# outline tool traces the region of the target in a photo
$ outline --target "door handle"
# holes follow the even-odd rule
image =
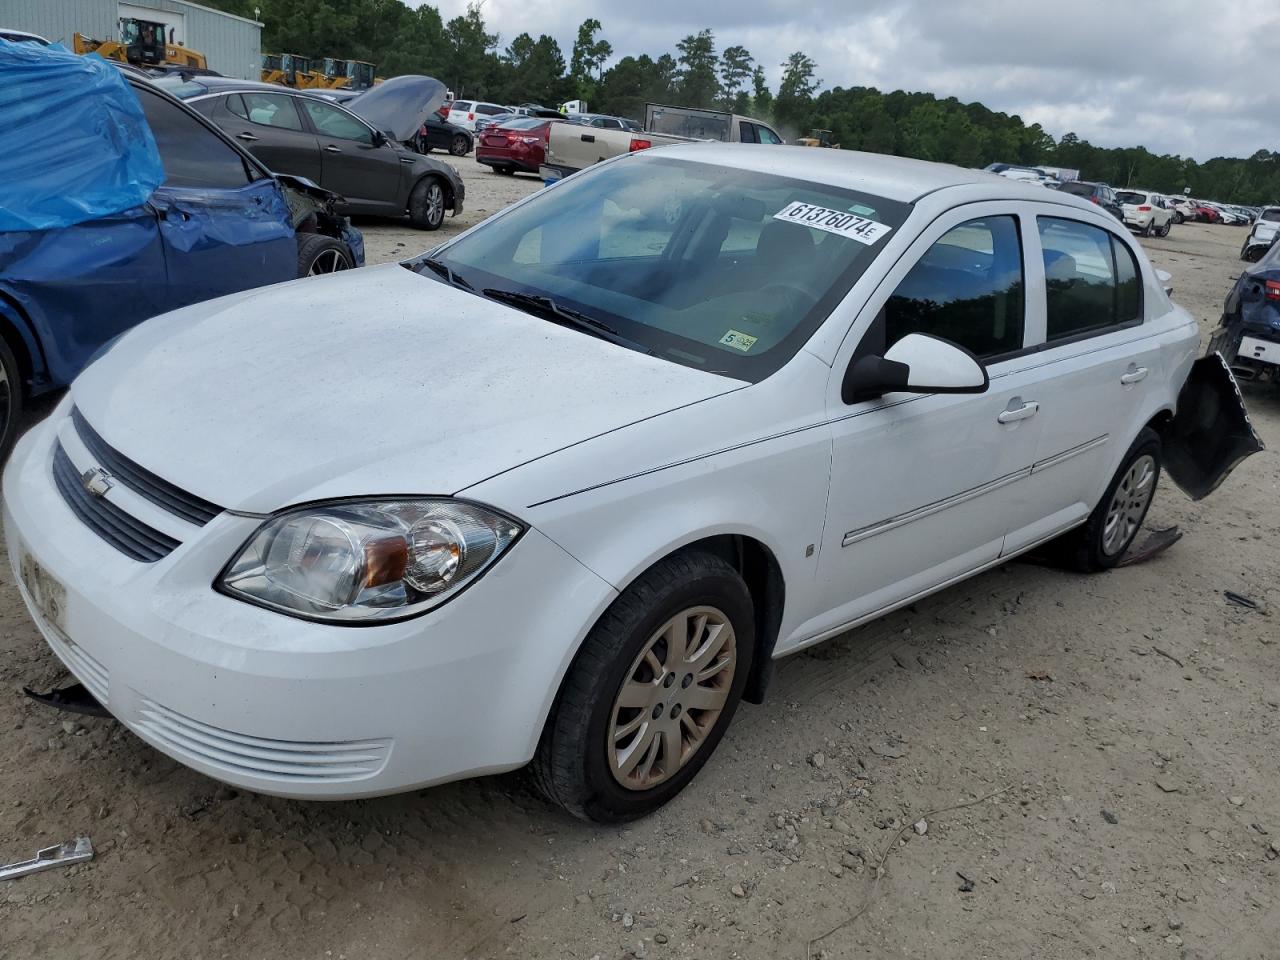
[[[336,153],[342,153],[341,149],[331,144],[326,146],[325,149],[327,152]]]
[[[1137,383],[1144,379],[1148,374],[1148,368],[1144,367],[1135,367],[1131,366],[1127,372],[1121,376],[1120,382],[1125,385],[1129,385]]]
[[[248,142],[254,142],[259,140],[260,138],[248,132],[243,132],[236,135],[236,138]]]
[[[1038,402],[1032,401],[1028,401],[1021,406],[1003,411],[997,416],[998,423],[1005,424],[1020,421],[1032,417],[1038,412],[1039,406]]]
[[[590,134],[582,134],[580,139],[584,142],[594,143],[596,139],[594,135]]]

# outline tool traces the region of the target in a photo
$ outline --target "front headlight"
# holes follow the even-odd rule
[[[523,532],[522,526],[508,517],[470,503],[443,499],[403,499],[344,502],[300,508],[269,519],[256,531],[219,577],[218,588],[232,596],[303,618],[338,623],[379,623],[411,617],[441,604],[479,577]]]

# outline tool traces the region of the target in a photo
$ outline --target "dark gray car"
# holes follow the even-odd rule
[[[427,77],[396,77],[341,105],[315,92],[294,90],[283,86],[228,78],[199,77],[172,86],[170,90],[227,132],[274,171],[304,176],[345,198],[340,212],[395,217],[408,216],[414,225],[430,231],[440,228],[447,210],[461,214],[466,189],[456,169],[444,162],[418,153],[401,141],[411,139],[421,125],[421,119],[443,100],[443,86]]]

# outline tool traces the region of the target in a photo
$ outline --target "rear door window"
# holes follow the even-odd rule
[[[1089,224],[1063,218],[1038,217],[1046,283],[1046,340],[1050,342],[1097,334],[1142,320],[1142,303],[1140,273],[1131,250],[1110,232]]]
[[[754,143],[758,142],[755,125],[746,121],[739,121],[739,140],[743,143]]]
[[[240,154],[180,107],[161,96],[136,85],[135,90],[157,145],[166,176],[165,184],[176,187],[239,188],[255,179]]]
[[[1012,216],[992,216],[965,222],[949,230],[930,247],[899,285],[885,305],[886,348],[911,333],[929,334],[962,346],[983,360],[1018,351],[1023,345],[1025,302],[1022,252],[1017,219]]]

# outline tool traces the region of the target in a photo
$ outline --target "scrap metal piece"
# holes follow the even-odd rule
[[[48,693],[39,693],[27,687],[23,687],[23,693],[31,699],[44,705],[68,712],[89,716],[111,718],[112,714],[79,682],[70,686],[53,690]]]
[[[1182,534],[1177,526],[1151,531],[1141,545],[1132,547],[1116,565],[1125,566],[1146,561],[1166,550],[1181,538]]]
[[[90,860],[94,853],[89,836],[81,836],[72,841],[39,850],[33,859],[0,867],[0,881],[18,878],[58,867],[62,867]]]

